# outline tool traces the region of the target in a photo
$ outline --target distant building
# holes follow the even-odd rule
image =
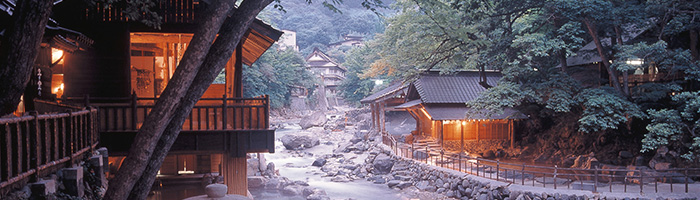
[[[346,46],[355,47],[364,46],[364,37],[362,36],[358,36],[344,35],[343,37],[343,41],[341,41],[329,44],[328,47],[333,48],[333,47]]]
[[[516,132],[515,126],[518,126],[517,122],[527,117],[515,109],[505,108],[503,113],[490,115],[480,114],[467,115],[471,109],[464,104],[480,96],[487,88],[480,82],[484,81],[489,85],[497,85],[497,81],[503,76],[499,72],[493,71],[480,72],[476,71],[461,71],[451,75],[443,75],[436,71],[429,71],[421,74],[419,78],[408,85],[404,103],[393,108],[398,109],[405,109],[416,119],[416,130],[412,133],[413,138],[428,138],[435,141],[439,144],[451,143],[453,147],[465,141],[496,140],[509,141],[512,148]]]
[[[297,33],[295,31],[289,30],[282,30],[283,34],[277,43],[279,46],[279,50],[286,50],[287,48],[291,48],[295,50],[295,51],[299,51],[299,47],[297,45],[297,41],[296,37]]]
[[[337,93],[337,88],[342,82],[345,78],[345,72],[348,70],[337,63],[325,53],[316,48],[315,48],[311,54],[307,56],[306,61],[308,64],[308,69],[323,82],[327,96],[335,96]]]

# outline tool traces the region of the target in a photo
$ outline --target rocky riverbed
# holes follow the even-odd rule
[[[276,153],[258,157],[254,156],[249,161],[249,188],[255,199],[465,199],[477,199],[481,200],[500,199],[526,200],[535,199],[698,199],[691,194],[680,194],[676,197],[653,195],[639,195],[627,193],[619,195],[576,190],[552,190],[548,188],[521,186],[487,179],[425,164],[393,155],[389,149],[381,143],[379,135],[368,130],[370,121],[368,113],[354,110],[337,110],[333,112],[308,114],[305,118],[278,119],[276,124],[277,130]]]
[[[367,164],[384,158],[375,159],[377,154],[369,151],[376,151],[379,144],[378,137],[371,135],[368,131],[370,120],[367,112],[339,108],[341,109],[325,113],[312,113],[303,118],[273,119],[277,137],[275,153],[262,156],[253,156],[249,160],[249,188],[255,199],[450,199],[445,196],[429,191],[421,191],[415,187],[391,187],[386,183],[390,180],[378,181],[373,173],[387,173],[391,170],[393,161],[389,159],[385,160],[384,165],[377,168]]]

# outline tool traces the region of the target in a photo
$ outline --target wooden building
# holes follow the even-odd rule
[[[597,87],[606,85],[610,86],[614,83],[610,79],[609,74],[598,52],[595,43],[592,41],[579,49],[575,55],[571,56],[566,59],[566,72],[575,79],[579,81],[586,87]],[[661,83],[682,80],[685,76],[680,72],[661,69],[654,64],[645,63],[643,59],[625,61],[630,65],[637,66],[635,70],[627,74],[628,78],[628,85],[632,87],[647,83]],[[630,42],[643,41],[647,38],[652,38],[656,39],[657,35],[652,34],[650,30],[642,29],[636,30],[626,30],[622,39],[625,43]],[[607,49],[612,49],[611,38],[604,38],[599,42]],[[623,76],[621,71],[617,78],[622,82]],[[561,64],[556,67],[561,68]]]
[[[46,64],[52,70],[41,70],[41,76],[32,77],[43,81],[40,98],[57,101],[62,104],[70,104],[97,108],[94,124],[99,133],[100,145],[110,149],[110,165],[113,171],[118,169],[136,133],[170,79],[183,55],[197,26],[193,17],[207,6],[207,2],[186,0],[162,1],[156,5],[156,10],[163,19],[160,29],[155,29],[136,22],[129,21],[123,13],[125,2],[118,2],[107,7],[103,5],[90,6],[79,0],[66,0],[54,5],[52,19],[63,28],[47,31],[38,62]],[[242,39],[225,68],[226,82],[222,84],[212,84],[194,108],[185,122],[181,133],[161,167],[159,178],[190,174],[221,174],[229,188],[229,193],[247,195],[246,153],[274,151],[274,130],[269,128],[269,99],[265,96],[250,98],[242,98],[242,64],[252,65],[283,33],[256,19]],[[61,59],[51,61],[52,55]],[[59,50],[64,54],[57,57]],[[44,68],[39,65],[35,71]]]
[[[339,64],[323,52],[316,48],[315,48],[311,54],[306,57],[306,61],[308,65],[309,70],[323,82],[327,96],[335,96],[338,92],[338,87],[342,82],[345,78],[345,73],[347,69]]]
[[[419,78],[408,86],[406,97],[406,103],[397,106],[394,108],[407,110],[415,119],[417,123],[413,138],[430,138],[442,144],[446,141],[475,140],[510,140],[512,145],[516,133],[514,127],[517,120],[526,118],[523,114],[513,109],[506,109],[503,113],[489,116],[479,115],[466,115],[470,109],[464,103],[478,97],[486,88],[480,84],[481,78],[479,71],[464,71],[449,75],[440,75],[438,71],[430,71],[421,74]],[[488,85],[494,86],[501,77],[500,72],[486,71],[484,75]]]
[[[343,35],[343,40],[341,41],[336,42],[328,44],[329,49],[330,48],[334,48],[342,46],[355,47],[359,47],[364,46],[364,37],[362,36],[358,36],[346,34],[347,35]]]
[[[360,100],[361,104],[369,104],[371,110],[372,124],[373,129],[380,131],[386,131],[386,127],[385,123],[386,119],[385,115],[387,111],[404,111],[404,109],[396,109],[395,107],[404,103],[405,103],[405,97],[408,85],[410,85],[399,81],[390,84],[389,86]]]

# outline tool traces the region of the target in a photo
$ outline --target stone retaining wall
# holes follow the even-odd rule
[[[475,176],[452,170],[438,167],[393,155],[386,146],[382,146],[379,150],[375,149],[369,150],[370,154],[363,168],[367,169],[367,180],[379,184],[385,184],[389,187],[403,190],[408,189],[415,188],[422,191],[433,192],[448,199],[450,198],[466,200],[468,199],[489,200],[494,199],[517,200],[545,199],[550,200],[558,199],[571,200],[596,199],[645,199],[633,196],[636,194],[629,194],[632,198],[605,197],[599,193],[592,193],[585,191],[561,191],[553,192],[551,188],[530,188],[526,186],[516,185]],[[385,157],[391,158],[391,171],[382,173],[380,169],[374,169],[378,166],[385,167],[388,165]],[[375,158],[379,158],[382,161],[375,161]]]

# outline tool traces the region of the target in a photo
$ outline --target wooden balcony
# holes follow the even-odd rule
[[[646,83],[660,83],[683,79],[684,76],[680,73],[658,73],[654,74],[633,74],[628,76],[628,81],[630,86],[635,86],[640,85]],[[623,78],[621,75],[618,79],[622,82]]]
[[[40,177],[44,177],[64,167],[68,167],[82,160],[83,157],[90,154],[89,150],[96,147],[99,135],[97,129],[98,109],[92,109],[67,111],[63,108],[55,108],[65,111],[60,113],[44,114],[39,115],[35,112],[21,117],[5,118],[0,118],[0,168],[0,194],[25,184],[29,181],[35,181]]]
[[[265,96],[250,98],[202,98],[195,106],[184,123],[181,132],[170,152],[193,153],[228,153],[232,156],[245,156],[245,153],[264,152],[274,152],[274,130],[269,129],[269,98]],[[121,99],[110,99],[90,98],[89,102],[109,101],[122,103],[89,103],[89,105],[97,107],[99,111],[99,126],[101,145],[110,149],[110,155],[126,155],[135,136],[148,114],[153,108],[156,98],[143,98],[134,97]]]

